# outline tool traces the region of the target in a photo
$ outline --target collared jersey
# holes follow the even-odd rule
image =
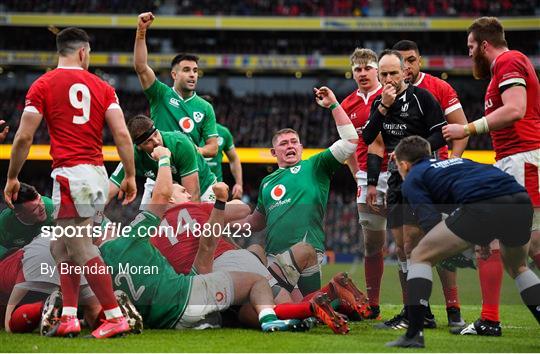
[[[31,242],[33,238],[40,234],[42,230],[42,226],[50,226],[54,225],[53,213],[54,207],[52,200],[44,196],[40,196],[44,204],[45,210],[47,216],[44,222],[28,225],[24,224],[17,218],[13,209],[7,208],[0,212],[0,258],[11,248],[21,248]]]
[[[162,232],[151,240],[152,245],[157,248],[179,274],[190,274],[198,250],[200,234],[196,231],[202,231],[207,223],[213,208],[213,204],[207,203],[190,203],[183,203],[172,208],[166,211],[162,224]],[[223,237],[218,237],[216,248],[214,252],[214,260],[227,251],[236,249],[236,247],[224,239]]]
[[[305,160],[300,161],[296,165],[284,168],[280,168],[263,179],[260,186],[257,205],[256,209],[266,217],[266,253],[277,254],[282,252],[301,241],[309,243],[317,250],[325,251],[324,243],[325,237],[323,226],[330,185],[331,178],[334,173],[341,165],[332,154],[329,148]]]
[[[411,207],[423,229],[426,233],[441,220],[441,212],[449,212],[459,204],[465,204],[493,198],[504,195],[525,192],[524,188],[510,175],[491,165],[481,164],[465,159],[458,158],[441,161],[430,159],[425,159],[413,165],[402,185],[402,192]]]
[[[376,97],[382,93],[382,85],[379,83],[377,87],[372,91],[364,94],[358,90],[353,92],[342,101],[341,105],[349,117],[360,137],[362,134],[362,130],[368,120],[372,104]],[[359,169],[363,171],[367,171],[367,153],[368,147],[362,139],[359,139],[355,154]],[[381,167],[381,171],[386,171],[387,167],[387,157],[386,154],[383,163]]]
[[[194,143],[198,146],[203,146],[207,139],[217,136],[215,112],[211,104],[199,96],[194,91],[191,97],[184,99],[179,95],[173,87],[170,87],[156,79],[152,85],[144,91],[150,105],[150,109],[151,117],[154,121],[156,128],[162,131],[182,131],[191,137]]]
[[[443,125],[446,124],[441,107],[435,99],[427,90],[410,85],[404,91],[397,96],[394,103],[390,108],[382,120],[382,125],[380,128],[387,152],[393,152],[400,140],[408,136],[417,135],[427,138],[434,133],[441,130]],[[378,132],[379,128],[373,120],[373,116],[382,100],[381,94],[374,101],[371,108],[370,117],[363,131],[371,132]]]
[[[102,142],[103,129],[106,111],[110,109],[121,109],[114,89],[107,83],[95,75],[79,67],[59,67],[39,77],[31,86],[26,96],[24,111],[42,114],[46,122],[51,140],[50,153],[53,160],[53,169],[59,167],[72,167],[80,164],[103,165]]]
[[[216,179],[201,154],[198,153],[193,143],[187,136],[173,132],[160,132],[163,140],[163,145],[171,151],[171,172],[174,181],[181,183],[181,178],[198,172],[199,183],[201,195],[212,185],[215,183]],[[158,162],[152,158],[149,154],[139,149],[135,145],[134,150],[134,155],[136,171],[136,176],[145,177],[155,180],[159,169]],[[125,176],[125,173],[121,162],[110,177],[110,181],[119,187]]]
[[[488,115],[497,109],[503,106],[502,94],[507,88],[517,85],[526,87],[527,105],[524,117],[508,127],[490,132],[497,161],[508,156],[523,152],[540,149],[540,84],[534,68],[531,62],[522,52],[511,50],[499,55],[492,64],[492,76],[485,95],[485,114]]]

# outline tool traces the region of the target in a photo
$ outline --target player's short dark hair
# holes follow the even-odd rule
[[[419,50],[418,46],[415,41],[407,40],[402,40],[398,42],[391,48],[398,51],[406,51],[413,50],[418,54],[419,54]]]
[[[176,65],[182,61],[186,60],[187,61],[192,61],[198,64],[199,58],[197,55],[186,53],[182,53],[178,54],[172,59],[171,64],[171,69],[173,69],[175,65]]]
[[[132,140],[135,140],[154,126],[154,122],[147,116],[143,114],[140,114],[133,117],[127,121],[127,127]]]
[[[84,30],[74,27],[69,27],[64,29],[57,34],[56,39],[57,50],[60,55],[63,56],[70,54],[85,44],[90,42],[90,39],[88,35]]]
[[[396,147],[394,151],[395,156],[398,161],[406,161],[412,163],[414,163],[427,157],[430,157],[431,153],[430,143],[425,139],[417,135],[408,137],[402,139]]]
[[[40,196],[39,195],[39,194],[34,186],[24,183],[20,182],[20,188],[18,194],[17,199],[13,201],[14,206],[17,207],[17,205],[21,205],[21,204],[26,202],[33,201]]]
[[[382,51],[379,56],[379,63],[383,57],[386,56],[391,55],[395,56],[399,59],[402,70],[404,67],[404,61],[403,57],[399,52],[398,50],[392,49],[386,49]]]
[[[470,34],[472,33],[473,37],[479,44],[485,41],[489,42],[492,45],[497,48],[504,47],[508,46],[507,42],[505,38],[504,30],[502,25],[498,19],[494,17],[482,17],[475,20],[469,27],[467,33]]]
[[[298,132],[291,128],[285,128],[277,131],[273,134],[272,141],[272,145],[274,145],[278,137],[281,135],[289,133],[293,133],[297,135],[299,138],[299,136]]]

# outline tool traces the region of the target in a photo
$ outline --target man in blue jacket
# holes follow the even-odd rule
[[[430,160],[430,142],[418,136],[411,136],[401,140],[395,150],[395,157],[399,172],[403,179],[402,193],[426,235],[412,252],[407,281],[409,308],[409,326],[406,334],[386,345],[393,347],[424,347],[423,324],[425,313],[432,287],[432,266],[441,260],[467,249],[473,244],[486,245],[496,238],[501,242],[501,252],[506,270],[515,281],[523,301],[540,324],[540,279],[527,266],[527,253],[529,245],[533,211],[530,199],[524,188],[511,176],[494,167],[459,158],[442,161]],[[442,220],[442,213],[449,214],[448,218]]]

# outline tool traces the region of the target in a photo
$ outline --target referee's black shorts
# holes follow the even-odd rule
[[[397,171],[392,171],[388,179],[387,200],[387,222],[388,228],[393,228],[400,227],[404,225],[418,225],[417,220],[412,211],[412,210],[404,198],[402,194],[401,188],[403,181],[401,177]]]
[[[530,239],[533,214],[534,210],[530,199],[527,193],[523,192],[519,193],[506,195],[462,205],[455,209],[445,221],[447,226],[451,231],[464,240],[477,245],[485,246],[495,239],[498,239],[504,246],[515,247],[525,245]]]

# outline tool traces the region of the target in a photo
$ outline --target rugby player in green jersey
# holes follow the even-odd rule
[[[12,249],[18,249],[30,243],[32,239],[41,233],[41,226],[47,226],[54,225],[53,213],[54,207],[51,199],[40,195],[34,187],[21,182],[17,200],[13,201],[14,209],[6,208],[0,212],[0,260],[8,255]]]
[[[271,154],[276,158],[279,169],[264,178],[260,186],[257,206],[253,213],[239,223],[249,223],[253,231],[260,231],[266,227],[266,252],[271,264],[269,269],[286,289],[297,284],[300,290],[304,295],[319,289],[321,281],[320,267],[325,249],[324,242],[325,237],[323,225],[331,178],[334,173],[355,151],[358,141],[358,135],[349,118],[330,89],[326,87],[314,90],[318,104],[331,110],[336,124],[340,139],[330,147],[306,160],[302,160],[302,146],[297,132],[291,129],[283,129],[275,133],[272,142]],[[295,260],[295,248],[304,248],[309,245],[317,251],[318,259],[314,265],[300,270]]]
[[[215,201],[211,185],[216,184],[216,178],[202,156],[196,150],[195,146],[187,136],[173,132],[160,132],[154,125],[151,119],[143,115],[138,115],[127,121],[128,129],[135,145],[134,156],[137,176],[146,177],[154,180],[158,170],[158,162],[152,158],[151,154],[155,147],[166,146],[172,153],[172,166],[173,179],[184,186],[191,195],[194,201]],[[110,185],[109,200],[118,193],[120,185],[124,177],[124,172],[121,163],[110,178]]]
[[[201,234],[198,250],[194,263],[197,275],[178,275],[168,262],[150,242],[150,237],[157,236],[162,217],[167,209],[173,192],[172,157],[171,153],[165,146],[156,146],[151,157],[159,163],[156,182],[151,201],[146,210],[138,214],[130,225],[129,236],[101,240],[100,250],[106,263],[112,270],[115,287],[127,293],[142,316],[147,328],[193,328],[209,314],[226,309],[233,304],[240,305],[249,302],[256,312],[263,331],[287,330],[301,321],[295,320],[278,320],[273,309],[275,305],[271,290],[266,279],[258,274],[243,272],[213,272],[213,254],[216,248],[216,242],[224,223],[225,205],[228,198],[228,185],[219,182],[213,186],[216,202],[208,220],[210,235]]]
[[[205,157],[214,157],[217,153],[218,148],[215,113],[210,103],[198,96],[195,91],[198,78],[198,57],[190,54],[179,54],[174,57],[171,64],[171,75],[174,82],[171,88],[157,79],[155,73],[149,65],[147,59],[148,53],[146,43],[146,32],[154,20],[154,15],[150,12],[139,14],[137,32],[134,47],[134,68],[150,105],[150,116],[154,120],[156,128],[162,131],[181,131],[190,136],[200,153]],[[146,179],[145,189],[141,204],[143,206],[149,202],[153,186],[153,179]]]
[[[212,157],[216,155],[218,150],[215,113],[210,103],[197,95],[195,91],[198,78],[198,56],[186,54],[178,54],[171,62],[171,75],[174,82],[171,88],[158,80],[154,72],[147,62],[146,32],[154,20],[154,15],[150,12],[139,14],[137,32],[134,47],[134,67],[149,103],[151,116],[157,128],[163,131],[182,131],[189,135],[197,146],[203,146],[199,148],[202,155],[206,157]]]

